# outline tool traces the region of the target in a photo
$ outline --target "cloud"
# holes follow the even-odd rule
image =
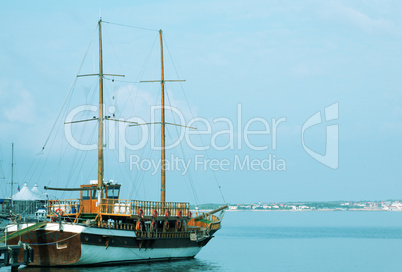
[[[383,129],[388,133],[393,132],[391,133],[402,132],[402,122],[387,122],[383,124]]]
[[[4,109],[4,114],[9,121],[14,122],[20,122],[26,124],[32,124],[36,121],[35,106],[34,99],[31,93],[18,84],[6,84],[6,86],[13,95],[13,101],[18,101],[16,105],[10,106]],[[3,89],[5,88],[3,84]],[[14,98],[17,97],[17,99]]]
[[[322,13],[327,19],[332,19],[352,25],[359,28],[365,32],[370,33],[378,31],[383,32],[393,32],[394,26],[391,21],[386,20],[382,18],[373,18],[363,12],[358,10],[351,7],[345,6],[338,2],[330,2],[324,7],[325,9]]]

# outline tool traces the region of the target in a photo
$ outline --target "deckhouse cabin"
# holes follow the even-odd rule
[[[87,185],[81,185],[80,188],[82,189],[80,195],[81,195],[80,200],[82,206],[82,210],[77,212],[88,214],[95,214],[99,213],[99,203],[105,204],[109,205],[117,203],[119,198],[121,185],[119,184],[109,182],[104,184],[102,191],[99,192],[99,188],[97,186],[97,180],[91,182],[91,184]]]

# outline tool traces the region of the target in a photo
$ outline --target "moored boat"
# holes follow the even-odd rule
[[[124,199],[119,198],[122,185],[115,182],[105,182],[103,174],[104,170],[103,141],[103,123],[111,118],[104,115],[103,110],[103,78],[104,80],[102,53],[102,19],[98,23],[99,35],[99,73],[80,76],[97,76],[99,80],[99,114],[97,118],[98,122],[98,179],[82,185],[78,188],[60,188],[44,187],[48,190],[74,191],[80,194],[79,198],[47,201],[46,212],[48,220],[37,223],[19,223],[11,224],[6,227],[7,237],[2,238],[9,244],[16,244],[20,241],[27,243],[34,249],[34,259],[29,265],[44,266],[61,266],[124,263],[192,258],[210,241],[214,234],[221,226],[221,218],[213,214],[225,209],[226,205],[209,213],[192,213],[188,202],[165,202],[165,126],[164,85],[163,54],[162,31],[160,31],[161,53],[161,87],[162,108],[161,127],[161,201],[148,201]],[[81,120],[75,122],[84,122],[90,120]]]

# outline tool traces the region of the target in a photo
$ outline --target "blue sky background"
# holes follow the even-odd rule
[[[200,203],[222,201],[215,180],[216,176],[227,202],[330,200],[366,200],[400,198],[402,191],[401,171],[402,102],[401,81],[402,3],[395,1],[207,1],[198,2],[178,1],[113,1],[89,1],[58,4],[48,1],[3,2],[0,12],[0,137],[2,169],[1,189],[6,191],[10,177],[11,141],[16,145],[16,180],[21,186],[25,181],[30,185],[77,185],[97,177],[93,167],[96,162],[96,152],[90,152],[73,178],[68,179],[75,158],[73,154],[64,156],[62,165],[58,159],[63,152],[55,147],[48,154],[47,167],[38,166],[36,173],[30,167],[46,139],[94,33],[100,10],[103,19],[112,22],[154,29],[162,28],[180,78],[187,80],[184,86],[185,97],[180,85],[169,85],[168,90],[173,105],[183,109],[184,113],[212,120],[221,116],[237,122],[237,106],[241,103],[243,124],[253,117],[263,118],[271,124],[271,119],[284,117],[287,121],[279,126],[276,150],[255,151],[245,146],[231,150],[208,150],[208,157],[233,161],[234,155],[265,159],[270,154],[286,161],[286,171],[192,171],[191,175],[197,194],[193,195],[191,182],[176,173],[169,173],[168,201],[182,200]],[[339,167],[335,170],[319,163],[305,152],[301,143],[301,127],[309,117],[333,103],[339,103],[339,119],[330,124],[339,124]],[[105,25],[104,44],[120,61],[105,61],[105,72],[126,74],[134,79],[157,36],[157,32],[130,31],[130,35],[123,34],[126,29]],[[130,179],[125,197],[159,199],[158,176],[134,173],[122,174],[129,164],[116,165],[109,156],[108,162],[113,170],[106,170],[105,175],[122,183]],[[306,132],[305,142],[312,149],[325,154],[325,123]],[[153,86],[153,94],[143,96],[149,86],[141,85],[136,90],[138,101],[133,104],[137,114],[145,111],[145,107],[158,101],[157,85]],[[70,107],[97,101],[91,95],[94,85],[83,82],[77,88]],[[123,103],[129,95],[121,85],[113,88],[106,96],[113,103]],[[158,72],[152,73],[158,54],[157,44],[143,79],[158,78]],[[82,72],[92,72],[96,51],[96,42],[90,49]],[[272,136],[260,135],[250,139],[257,145],[271,144]],[[177,78],[166,50],[166,77]],[[191,159],[198,153],[185,146],[186,156]],[[228,128],[221,124],[214,124],[213,132]],[[122,57],[123,49],[129,52],[129,58]],[[181,148],[170,152],[180,156]],[[154,152],[148,156],[156,159],[158,152]],[[203,141],[208,142],[210,138],[203,136]],[[58,121],[62,131],[63,120]],[[253,129],[262,129],[257,123]],[[129,154],[145,154],[140,151]],[[228,140],[221,136],[222,143]],[[175,129],[169,128],[174,136]]]

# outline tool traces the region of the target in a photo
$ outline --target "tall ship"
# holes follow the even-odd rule
[[[160,201],[151,201],[127,199],[120,199],[122,184],[104,179],[104,122],[110,120],[111,116],[105,116],[103,87],[104,82],[102,43],[102,19],[98,21],[99,44],[99,73],[88,75],[98,77],[99,85],[99,110],[97,118],[98,124],[98,145],[97,179],[81,185],[77,188],[62,188],[44,187],[48,190],[70,191],[77,195],[77,199],[49,199],[46,206],[47,214],[47,219],[40,222],[9,224],[5,229],[6,236],[0,239],[10,245],[14,245],[20,242],[28,244],[33,250],[34,256],[29,265],[38,266],[66,266],[116,264],[193,258],[213,237],[214,233],[221,228],[222,217],[216,215],[219,211],[223,212],[227,205],[210,212],[195,212],[190,210],[190,204],[186,202],[166,202],[165,131],[165,87],[163,53],[163,45],[162,30],[159,31],[161,62],[161,77],[158,81],[161,86],[161,119],[159,123],[161,127],[161,174]]]

